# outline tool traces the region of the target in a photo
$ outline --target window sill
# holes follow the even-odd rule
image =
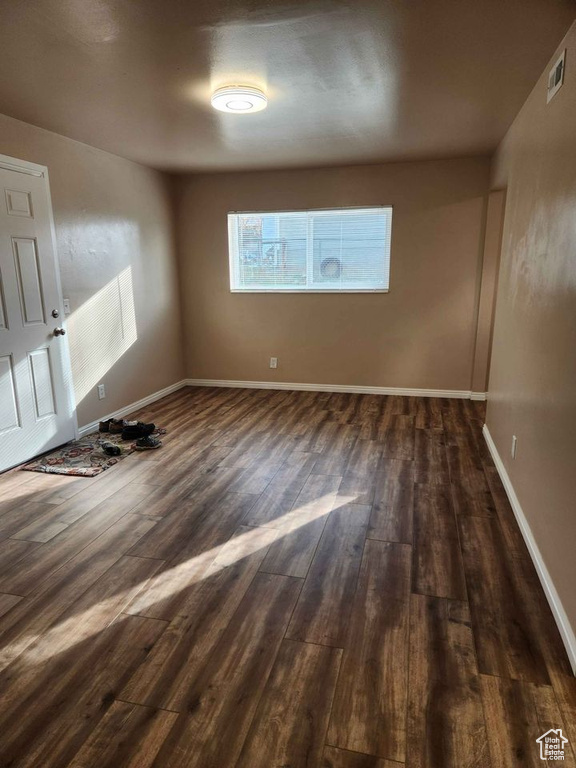
[[[389,289],[312,289],[253,289],[230,289],[230,293],[249,294],[256,294],[260,293],[265,294],[371,294],[388,293]]]

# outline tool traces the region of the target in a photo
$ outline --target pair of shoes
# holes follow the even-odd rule
[[[121,455],[122,451],[120,446],[110,441],[104,440],[101,444],[102,449],[106,455],[111,456],[117,456]]]
[[[110,430],[110,425],[113,420],[111,419],[107,419],[109,420],[100,421],[99,424],[99,432],[103,433],[111,431]]]
[[[162,443],[159,438],[151,435],[148,435],[137,440],[133,447],[135,450],[140,451],[155,449],[161,447]]]
[[[132,440],[149,436],[155,431],[156,427],[153,423],[146,424],[141,422],[127,422],[122,431],[122,440]]]

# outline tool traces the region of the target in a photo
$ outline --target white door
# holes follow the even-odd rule
[[[43,167],[0,156],[0,471],[16,465],[42,452],[73,439],[75,435],[75,419],[61,296],[54,244],[52,215],[47,170]]]

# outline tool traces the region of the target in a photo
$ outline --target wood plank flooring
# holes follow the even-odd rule
[[[555,625],[501,483],[482,439],[483,404],[460,400],[282,391],[186,388],[133,415],[168,428],[161,451],[133,455],[94,479],[57,477],[13,471],[0,476],[0,768],[532,768],[541,764],[536,738],[549,728],[561,728],[571,741],[562,765],[575,767],[576,685]]]

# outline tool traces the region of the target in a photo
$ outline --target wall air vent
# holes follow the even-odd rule
[[[548,104],[563,84],[564,80],[565,60],[566,50],[564,50],[549,72],[547,92],[547,102]]]

